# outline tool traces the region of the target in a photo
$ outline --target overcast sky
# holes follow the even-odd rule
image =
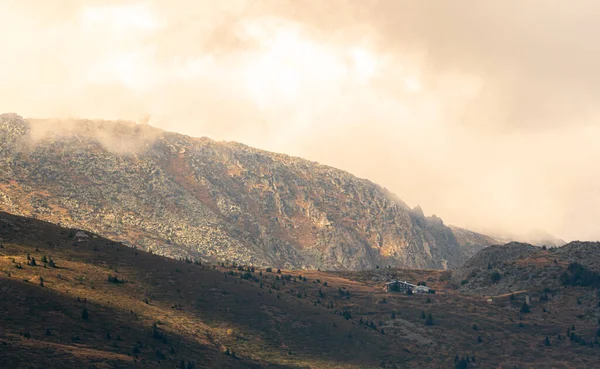
[[[600,42],[600,2],[589,0],[567,3],[557,0],[516,1],[274,0],[206,0],[132,1],[56,0],[0,0],[0,112],[15,112],[26,117],[73,117],[136,120],[149,113],[151,125],[187,134],[241,142],[264,149],[300,156],[350,171],[387,187],[412,206],[421,205],[426,214],[436,214],[449,223],[480,231],[500,229],[517,233],[540,228],[565,239],[600,239]]]

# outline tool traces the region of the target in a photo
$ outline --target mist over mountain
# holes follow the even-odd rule
[[[534,229],[524,233],[517,233],[504,231],[504,232],[499,231],[485,232],[495,239],[499,241],[499,243],[518,242],[526,243],[538,246],[557,247],[564,246],[567,242],[543,230]]]
[[[420,208],[412,209],[383,187],[340,170],[298,158],[259,150],[238,143],[221,142],[162,131],[147,125],[124,122],[90,121],[25,120],[15,114],[5,114],[0,117],[0,210],[36,218],[71,227],[89,230],[106,237],[174,258],[190,257],[219,261],[227,260],[249,264],[300,269],[365,269],[388,266],[439,269],[456,268],[475,252],[493,243],[493,239],[470,232],[450,228],[437,216],[426,217]]]

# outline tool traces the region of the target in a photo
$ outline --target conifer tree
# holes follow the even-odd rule
[[[433,318],[431,313],[429,313],[426,319],[425,324],[426,325],[433,325]]]

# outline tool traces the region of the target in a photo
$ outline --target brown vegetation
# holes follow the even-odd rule
[[[196,368],[278,367],[345,368],[452,368],[456,357],[470,356],[470,368],[595,367],[600,352],[596,339],[598,319],[598,298],[596,291],[580,287],[564,287],[559,290],[530,292],[530,313],[520,313],[525,295],[498,297],[490,304],[485,298],[459,293],[448,276],[449,272],[382,268],[364,272],[274,271],[239,265],[199,265],[192,260],[178,261],[150,254],[89,234],[89,239],[78,241],[73,237],[74,231],[34,220],[2,214],[0,218],[0,367],[21,368],[138,367],[177,368],[192,362]],[[424,283],[437,290],[435,295],[402,295],[383,292],[382,280],[391,277]],[[27,254],[37,262],[36,266],[27,265]]]

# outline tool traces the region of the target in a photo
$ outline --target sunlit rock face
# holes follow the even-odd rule
[[[89,231],[170,257],[186,257],[278,267],[325,269],[363,269],[388,266],[443,269],[459,267],[474,251],[490,244],[492,239],[472,237],[475,242],[464,249],[452,230],[436,217],[425,217],[421,209],[413,210],[382,187],[343,171],[298,158],[254,149],[238,143],[220,142],[161,131],[149,126],[125,122],[24,120],[16,114],[0,115],[0,210],[33,217]]]

